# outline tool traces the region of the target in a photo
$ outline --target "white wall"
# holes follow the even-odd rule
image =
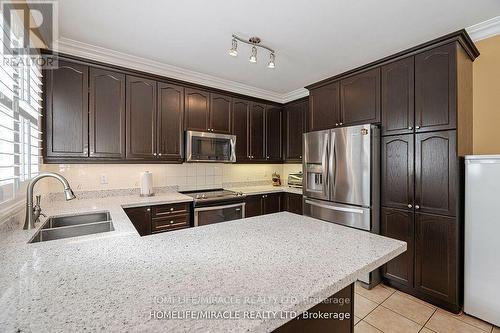
[[[139,187],[140,173],[147,170],[153,173],[153,185],[156,187],[177,185],[182,190],[217,188],[226,186],[230,183],[271,181],[272,172],[278,172],[285,181],[289,172],[296,172],[301,170],[301,164],[230,164],[186,163],[184,164],[46,164],[42,165],[42,171],[49,171],[61,173],[68,180],[75,191],[135,188]],[[45,179],[38,185],[43,193],[57,192],[61,191],[59,182],[52,179]],[[101,184],[101,176],[105,176],[108,184]]]

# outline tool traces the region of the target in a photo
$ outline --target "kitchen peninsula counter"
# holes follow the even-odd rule
[[[119,197],[56,203],[42,202],[42,206],[48,215],[109,210],[116,230],[105,233],[31,244],[26,244],[36,230],[25,231],[15,227],[0,234],[0,265],[2,269],[0,280],[0,331],[66,332],[71,331],[141,332],[150,331],[184,332],[188,331],[219,332],[269,332],[285,324],[290,318],[270,318],[266,313],[301,313],[352,284],[359,277],[382,265],[406,250],[406,243],[357,230],[286,212],[266,215],[148,236],[140,237],[123,210],[123,206],[146,205],[190,201],[189,197],[174,193],[168,195],[146,198]],[[192,318],[203,311],[256,314],[253,318],[209,319]],[[168,313],[182,317],[177,319],[165,318]]]

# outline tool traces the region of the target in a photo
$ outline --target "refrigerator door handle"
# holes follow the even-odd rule
[[[311,201],[312,200],[305,200],[305,203],[308,204],[322,208],[331,210],[347,212],[351,213],[364,214],[365,211],[361,209],[351,208],[343,207],[339,207],[331,205],[326,205]]]
[[[331,165],[333,176],[332,174],[333,182],[333,190],[335,190],[336,184],[337,167],[336,152],[336,134],[333,130],[332,132],[332,136],[331,147],[332,152],[331,155]]]
[[[323,156],[323,167],[324,167],[322,176],[325,181],[323,185],[323,192],[324,194],[328,199],[329,195],[330,186],[329,167],[330,169],[329,162],[329,134],[328,132],[324,141]]]

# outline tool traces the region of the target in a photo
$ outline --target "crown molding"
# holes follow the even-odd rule
[[[304,97],[309,96],[309,90],[308,90],[305,88],[299,88],[299,89],[283,94],[283,103],[287,103]]]
[[[127,54],[102,47],[62,37],[58,40],[57,51],[63,53],[102,62],[163,76],[179,80],[223,90],[279,103],[283,103],[289,94],[294,93],[283,94],[251,86],[234,81],[220,78],[160,62],[140,57]]]
[[[498,35],[500,34],[500,16],[498,16],[493,18],[466,28],[466,30],[470,36],[473,41],[477,41]]]

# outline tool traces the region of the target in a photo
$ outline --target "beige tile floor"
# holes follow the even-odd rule
[[[355,333],[468,333],[500,333],[500,329],[488,323],[462,313],[458,315],[453,314],[402,292],[381,284],[370,290],[366,290],[356,283],[355,290]]]

